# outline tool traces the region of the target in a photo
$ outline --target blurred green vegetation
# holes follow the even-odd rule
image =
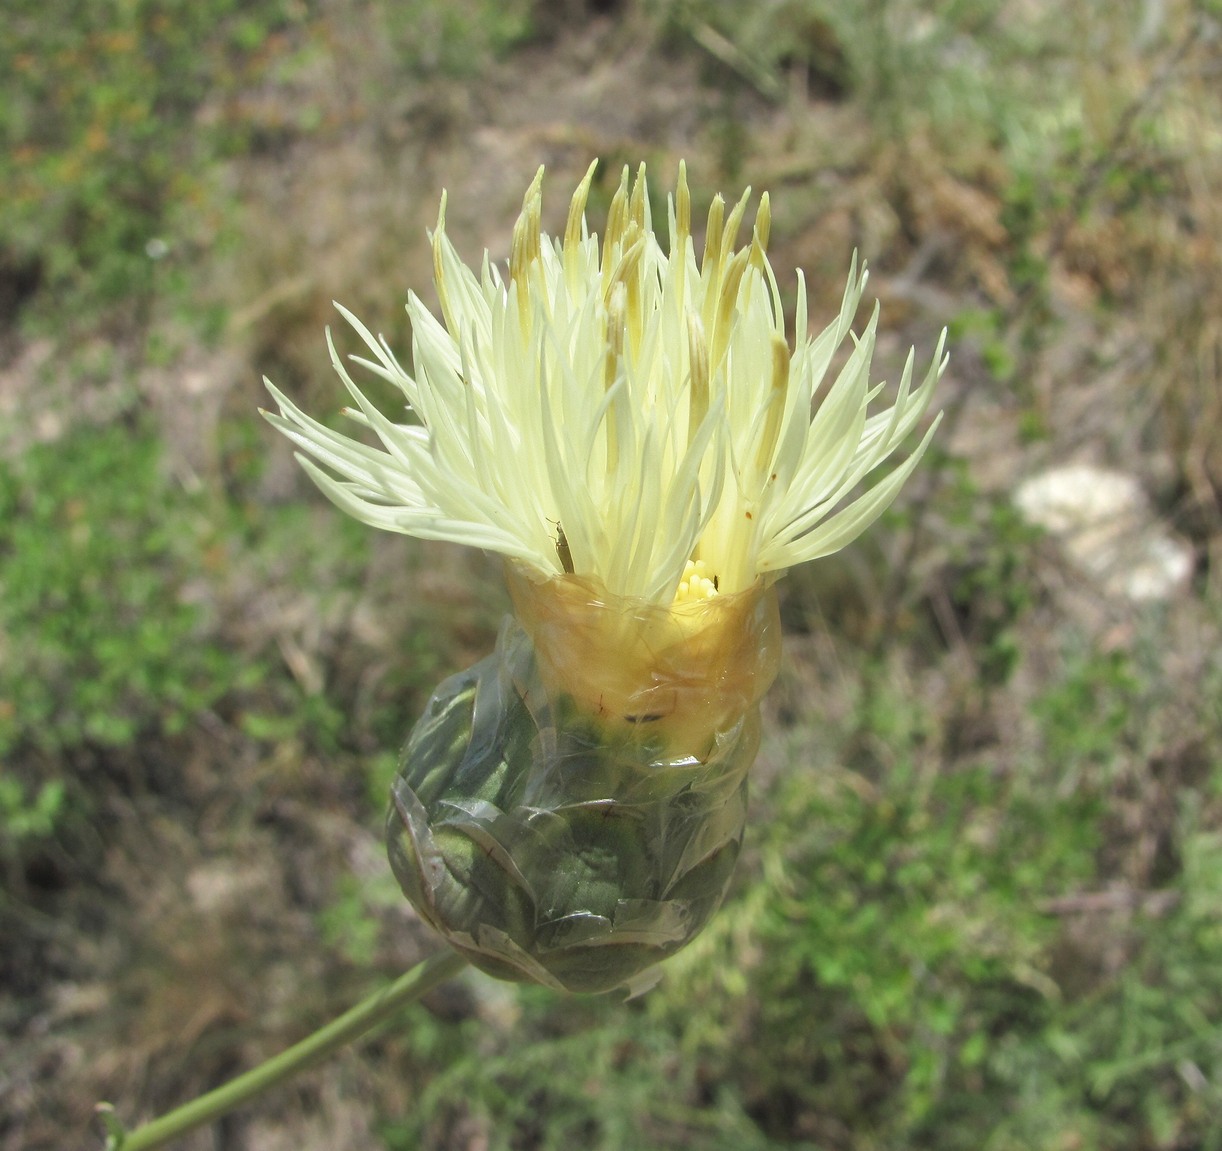
[[[47,758],[87,740],[122,747],[151,723],[172,732],[234,687],[241,668],[235,654],[197,640],[208,633],[202,611],[187,600],[185,582],[204,565],[199,541],[200,508],[165,482],[158,469],[160,446],[154,434],[121,423],[98,429],[78,429],[62,440],[30,448],[13,468],[0,471],[0,581],[5,589],[0,620],[6,646],[0,692],[5,704],[0,752],[8,756],[30,751]]]
[[[942,440],[910,495],[867,543],[787,580],[788,665],[773,699],[754,817],[735,891],[714,924],[640,1001],[576,1000],[473,981],[467,1006],[382,1033],[365,1063],[363,1104],[385,1148],[696,1149],[1186,1151],[1222,1147],[1222,679],[1217,571],[1222,444],[1218,359],[1222,274],[1212,190],[1221,176],[1217,3],[1024,5],[1013,0],[832,0],[449,3],[10,0],[0,47],[0,365],[6,376],[0,446],[0,928],[1,1020],[12,1041],[0,1064],[38,1113],[81,1123],[98,1095],[132,1092],[160,1107],[242,1063],[268,939],[287,939],[276,1038],[295,1035],[294,995],[316,1013],[338,1008],[402,961],[402,911],[385,867],[355,866],[378,830],[397,743],[438,678],[489,650],[502,604],[494,567],[369,533],[321,504],[257,423],[259,371],[301,392],[325,378],[317,290],[257,300],[243,262],[277,253],[276,275],[295,284],[311,227],[330,220],[328,196],[246,215],[255,167],[318,179],[345,138],[365,135],[390,151],[420,121],[432,147],[459,149],[470,94],[492,75],[504,100],[525,51],[532,69],[570,42],[573,71],[631,42],[702,77],[709,112],[687,154],[694,179],[774,181],[774,249],[832,268],[860,245],[893,288],[916,266],[936,317],[898,292],[888,304],[915,332],[949,322],[959,382]],[[1062,453],[1082,422],[1101,454],[1136,466],[1202,559],[1190,590],[1172,604],[1086,606],[1059,594],[1054,548],[1021,520],[963,421],[973,402],[1016,427],[1017,471]],[[194,916],[213,950],[199,1003],[228,960],[244,995],[199,1025],[208,1041],[177,1050],[185,1006],[148,988],[189,983],[175,916]],[[189,909],[203,862],[275,857],[283,903],[248,900],[228,919]],[[0,1149],[56,1147],[77,1136],[18,1114],[0,1121]],[[616,129],[580,135],[617,159],[665,153],[673,142]],[[70,988],[104,986],[105,1011],[72,1013]],[[1120,378],[1104,405],[1081,398],[1090,374]],[[209,407],[185,383],[202,361],[216,398]],[[341,184],[340,237],[363,224]],[[403,287],[384,272],[361,292],[397,299]],[[284,213],[282,251],[252,223]],[[208,354],[228,345],[241,362],[236,382]],[[388,189],[391,211],[440,189]],[[564,151],[566,135],[550,129],[522,146]],[[300,1100],[266,1104],[288,1125]],[[48,1031],[79,1054],[47,1056]]]
[[[209,162],[247,145],[233,120],[202,126],[197,116],[204,97],[216,99],[218,83],[235,93],[260,65],[277,32],[291,19],[293,4],[242,5],[219,0],[200,5],[171,0],[36,3],[18,0],[6,9],[6,31],[0,51],[0,180],[7,191],[0,206],[0,255],[8,273],[24,281],[29,298],[24,318],[57,327],[95,324],[102,312],[138,322],[149,303],[156,260],[165,253],[161,233],[171,212],[187,215],[204,201]],[[198,221],[191,243],[206,242],[212,221]]]

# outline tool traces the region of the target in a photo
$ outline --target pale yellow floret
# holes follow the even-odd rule
[[[491,550],[530,567],[539,577],[570,576],[691,620],[703,614],[714,593],[729,598],[793,566],[831,553],[851,542],[888,506],[928,446],[935,419],[904,464],[868,482],[919,426],[946,361],[941,340],[923,380],[914,380],[910,355],[890,406],[870,410],[883,386],[869,381],[879,313],[853,331],[867,275],[854,259],[837,317],[821,332],[808,332],[806,288],[800,274],[790,341],[780,289],[767,259],[772,208],[762,196],[748,243],[739,245],[751,190],[732,203],[713,197],[698,260],[685,170],[682,164],[669,206],[666,248],[653,230],[644,171],[620,174],[601,240],[584,219],[595,167],[588,168],[572,199],[562,239],[542,234],[542,170],[527,189],[504,274],[487,255],[478,267],[466,267],[445,233],[445,196],[431,241],[440,321],[411,295],[414,369],[405,371],[387,344],[341,308],[368,350],[355,361],[401,391],[412,417],[395,424],[364,395],[330,344],[333,363],[356,406],[352,416],[382,443],[349,438],[308,416],[272,387],[280,412],[267,417],[303,452],[302,462],[321,489],[345,511],[379,528]]]

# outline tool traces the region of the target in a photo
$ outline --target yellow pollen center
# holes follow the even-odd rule
[[[674,602],[675,605],[700,601],[711,598],[719,594],[716,582],[716,575],[710,571],[705,560],[687,560],[682,577],[677,589]]]

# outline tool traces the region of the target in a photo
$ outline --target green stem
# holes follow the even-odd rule
[[[376,992],[361,1003],[290,1048],[226,1084],[126,1134],[114,1120],[108,1105],[100,1105],[110,1133],[106,1151],[149,1151],[214,1120],[344,1046],[462,969],[468,961],[448,949],[415,966],[388,987]]]

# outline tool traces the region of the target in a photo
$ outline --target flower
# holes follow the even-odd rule
[[[492,975],[583,993],[644,984],[653,968],[700,932],[724,896],[744,835],[749,770],[760,741],[759,701],[776,675],[781,647],[775,574],[843,547],[883,511],[920,459],[937,420],[908,459],[860,495],[855,490],[908,436],[923,416],[945,362],[942,341],[921,384],[913,390],[911,353],[891,407],[868,412],[883,386],[868,381],[878,308],[835,373],[832,360],[851,329],[867,276],[853,264],[837,320],[813,339],[807,332],[805,287],[799,277],[795,341],[788,344],[779,288],[765,254],[770,226],[769,198],[762,196],[749,243],[736,247],[750,192],[729,211],[714,198],[699,263],[692,238],[690,197],[682,164],[669,209],[669,250],[654,235],[643,166],[634,182],[623,172],[601,243],[584,221],[593,165],[574,194],[563,238],[544,238],[540,225],[542,169],[528,189],[504,275],[485,256],[478,275],[461,262],[445,233],[445,197],[432,239],[440,321],[412,294],[413,373],[402,368],[386,342],[341,308],[371,353],[356,361],[403,392],[414,422],[393,423],[361,393],[328,339],[333,363],[357,406],[347,413],[381,441],[379,447],[344,436],[309,417],[268,382],[281,411],[267,418],[304,451],[298,458],[319,487],[341,508],[373,526],[503,553],[513,606],[491,656],[440,684],[405,744],[386,821],[389,861],[409,902],[450,944]]]
[[[408,297],[414,371],[404,370],[387,343],[340,307],[370,352],[355,361],[401,390],[414,421],[396,424],[369,402],[341,361],[328,331],[332,362],[357,406],[346,413],[378,437],[379,448],[341,434],[312,419],[267,381],[280,412],[266,417],[304,452],[298,457],[316,484],[337,506],[370,525],[427,539],[443,539],[499,552],[540,580],[573,575],[612,595],[664,607],[741,591],[795,564],[832,553],[852,541],[886,508],[914,469],[937,427],[933,422],[908,459],[859,495],[856,488],[894,453],[922,419],[944,365],[944,334],[922,383],[913,389],[911,352],[891,406],[869,413],[884,384],[869,383],[879,307],[859,335],[851,328],[868,276],[854,258],[838,317],[819,334],[808,332],[806,288],[799,272],[794,343],[788,343],[779,287],[766,255],[771,219],[767,193],[760,200],[749,242],[736,246],[751,189],[727,212],[720,196],[712,201],[699,262],[692,235],[690,196],[682,163],[668,208],[670,246],[664,249],[652,227],[644,165],[633,182],[624,168],[601,241],[585,224],[593,164],[572,198],[563,238],[544,237],[540,224],[542,168],[526,192],[505,275],[485,255],[478,274],[461,262],[445,231],[445,197],[431,238],[440,321],[413,294]],[[847,335],[853,344],[839,371],[831,366]]]

